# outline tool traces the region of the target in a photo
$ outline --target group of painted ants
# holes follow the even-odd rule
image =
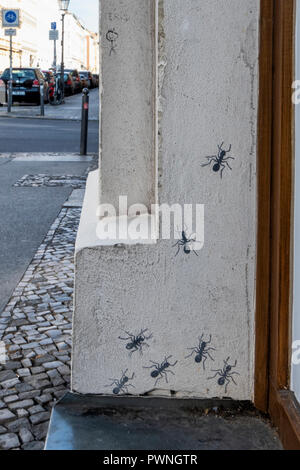
[[[231,144],[227,150],[223,149],[224,142],[218,146],[218,154],[206,157],[208,162],[202,165],[202,167],[210,166],[213,162],[213,172],[220,172],[221,179],[226,168],[233,170],[229,164],[229,160],[234,160],[234,157],[226,155],[231,152]],[[119,337],[122,341],[127,341],[126,349],[130,351],[130,356],[138,350],[143,355],[143,347],[150,347],[147,342],[154,336],[151,334],[146,337],[147,329],[142,331],[136,336],[126,332],[127,337]],[[151,365],[143,368],[148,369],[154,369],[151,373],[151,377],[155,379],[155,387],[161,379],[165,378],[168,384],[168,373],[175,375],[170,368],[175,366],[178,361],[174,362],[173,364],[169,362],[172,356],[168,356],[160,363],[150,361]],[[198,346],[187,349],[192,352],[186,358],[195,355],[195,363],[202,363],[204,371],[205,369],[205,363],[208,358],[214,361],[213,357],[211,356],[210,352],[216,349],[208,346],[211,342],[211,334],[208,341],[203,341],[203,334],[199,338],[199,342]],[[211,371],[216,374],[208,380],[218,377],[218,385],[225,386],[225,394],[226,392],[231,380],[236,385],[233,375],[239,375],[238,372],[231,370],[237,366],[237,361],[233,364],[229,364],[229,356],[224,362],[223,368]],[[128,387],[135,387],[130,383],[134,378],[134,372],[130,378],[127,374],[128,368],[122,374],[121,379],[109,379],[113,382],[106,387],[116,386],[112,391],[116,396],[122,392],[128,393]],[[184,254],[189,254],[193,251],[198,257],[197,252],[192,249],[192,243],[196,241],[195,239],[188,237],[185,231],[182,231],[181,238],[175,245],[178,249],[176,255],[177,256],[182,246]]]
[[[142,330],[137,336],[136,336],[126,331],[127,337],[119,337],[122,341],[127,341],[126,348],[129,352],[130,357],[135,352],[139,351],[142,356],[144,347],[150,347],[147,342],[154,336],[152,334],[146,335],[148,330]],[[211,335],[208,341],[203,340],[204,334],[199,337],[199,342],[198,346],[187,349],[192,352],[186,356],[186,359],[194,356],[195,362],[199,364],[202,363],[204,371],[205,369],[205,362],[209,357],[213,362],[214,360],[209,351],[215,351],[215,348],[209,346],[212,338]],[[151,365],[149,366],[144,366],[144,369],[154,369],[150,374],[152,378],[156,379],[154,387],[156,386],[161,379],[165,378],[167,384],[168,382],[168,373],[175,375],[173,371],[169,369],[177,365],[178,361],[173,363],[169,362],[172,356],[168,356],[160,363],[150,361]],[[218,386],[225,386],[225,394],[226,392],[231,380],[236,385],[233,375],[239,375],[239,373],[231,370],[237,366],[237,361],[233,364],[229,364],[229,356],[224,362],[223,368],[211,371],[216,373],[213,377],[209,377],[208,380],[216,378],[218,375]],[[133,387],[135,386],[129,383],[135,376],[134,372],[130,378],[127,374],[129,369],[126,369],[122,374],[121,379],[108,379],[112,381],[107,387],[115,386],[112,392],[116,395],[122,393],[129,393],[129,387]]]
[[[216,155],[206,157],[208,163],[202,164],[202,167],[210,166],[213,162],[214,164],[212,168],[214,172],[220,172],[220,176],[222,179],[224,169],[227,167],[228,169],[233,170],[229,164],[228,160],[233,160],[236,158],[226,155],[231,152],[232,145],[229,146],[228,150],[223,150],[224,141],[222,144],[218,146],[218,154]],[[192,250],[196,256],[198,256],[197,252],[192,248],[193,243],[197,240],[188,236],[186,231],[181,231],[181,239],[177,241],[177,243],[172,247],[178,247],[177,252],[175,256],[177,256],[181,248],[182,247],[185,254],[190,254]]]

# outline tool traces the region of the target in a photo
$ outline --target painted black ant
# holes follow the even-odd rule
[[[168,380],[167,373],[172,373],[170,374],[175,375],[173,371],[169,370],[166,369],[168,369],[175,366],[178,362],[177,360],[174,364],[169,363],[169,359],[173,356],[168,356],[170,357],[165,357],[164,361],[160,364],[161,363],[156,363],[152,361],[149,361],[154,365],[152,365],[148,367],[143,367],[146,369],[155,368],[155,370],[151,372],[151,377],[157,379],[155,383],[155,387],[159,381],[160,381],[164,376],[167,384]]]
[[[218,144],[218,148],[219,150],[218,155],[210,156],[206,157],[209,161],[208,163],[204,164],[203,163],[201,167],[210,166],[212,162],[214,162],[213,171],[218,173],[221,169],[220,175],[222,179],[223,172],[226,167],[227,166],[232,172],[232,169],[229,164],[228,161],[230,159],[235,160],[235,158],[233,157],[226,157],[226,156],[231,150],[232,147],[231,144],[228,150],[224,150],[223,148],[224,142],[219,146]]]
[[[126,369],[125,372],[122,372],[122,375],[120,380],[111,378],[108,380],[112,380],[112,384],[105,386],[107,387],[111,387],[112,385],[116,385],[116,386],[113,390],[113,394],[116,395],[120,394],[120,392],[124,392],[128,394],[129,393],[128,388],[129,387],[135,387],[127,382],[132,381],[135,375],[134,372],[131,378],[126,375],[129,369]]]
[[[192,250],[193,252],[197,257],[198,255],[195,250],[192,249],[191,244],[197,241],[196,240],[196,239],[188,237],[185,231],[182,231],[181,234],[181,239],[177,241],[175,245],[173,245],[173,248],[177,246],[178,248],[177,252],[175,256],[177,256],[179,253],[181,247],[183,247],[183,250],[185,254],[190,254]]]
[[[215,351],[215,348],[210,347],[206,347],[211,343],[212,336],[210,335],[209,341],[204,341],[203,338],[204,334],[203,333],[199,339],[199,347],[189,348],[187,349],[193,352],[185,357],[187,358],[191,357],[194,354],[196,354],[195,358],[195,362],[197,363],[201,363],[202,361],[203,367],[204,371],[205,369],[205,363],[208,357],[213,361],[214,361],[213,357],[210,355],[209,351]]]
[[[145,342],[149,340],[153,337],[153,334],[148,335],[150,336],[145,336],[145,334],[148,330],[149,329],[144,329],[146,330],[143,330],[136,336],[126,331],[123,331],[128,335],[126,338],[120,337],[118,338],[124,341],[131,341],[126,344],[126,349],[130,351],[129,355],[131,356],[134,352],[139,351],[142,356],[143,354],[143,348],[146,347],[151,347]]]
[[[237,372],[232,371],[232,368],[235,368],[237,364],[237,360],[233,365],[228,364],[230,357],[229,357],[224,361],[224,365],[223,369],[216,370],[212,370],[212,372],[216,372],[216,373],[213,377],[209,377],[208,380],[213,379],[217,376],[219,376],[218,383],[218,385],[223,386],[226,382],[225,389],[225,393],[227,393],[227,389],[229,384],[230,384],[230,379],[236,385],[237,385],[233,377],[233,375],[241,375]]]

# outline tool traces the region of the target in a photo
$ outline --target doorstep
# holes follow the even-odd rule
[[[231,400],[212,400],[180,399],[148,397],[119,397],[80,395],[69,393],[53,408],[45,450],[233,450],[283,450],[275,429],[271,427],[270,423],[256,412],[248,402],[235,402]]]

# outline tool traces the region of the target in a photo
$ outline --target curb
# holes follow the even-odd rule
[[[79,153],[71,152],[52,153],[50,152],[46,153],[42,152],[0,152],[0,158],[9,158],[13,159],[18,158],[45,157],[45,158],[50,157],[63,157],[61,158],[68,157],[75,157],[79,159],[85,158],[86,157],[93,158],[97,158],[99,154],[95,153],[89,153],[85,156],[81,156]]]
[[[8,114],[0,114],[0,118],[19,119],[29,119],[44,120],[63,121],[77,122],[81,122],[81,118],[65,118],[45,116],[24,116]],[[97,119],[91,118],[93,119],[89,119],[89,122],[99,122],[99,119]]]

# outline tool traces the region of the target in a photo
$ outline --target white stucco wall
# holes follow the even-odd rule
[[[158,168],[158,195],[160,203],[205,204],[205,246],[197,255],[180,252],[177,258],[173,240],[159,240],[155,246],[89,246],[88,233],[95,239],[96,217],[82,225],[79,231],[76,260],[76,277],[72,390],[82,393],[114,393],[111,378],[120,379],[124,370],[130,379],[134,373],[129,392],[134,394],[175,392],[175,396],[193,396],[202,398],[223,397],[245,400],[253,398],[254,311],[256,208],[256,145],[259,0],[165,0],[160,2],[160,141]],[[231,144],[232,172],[226,167],[222,178],[209,167],[202,167],[208,155],[216,155],[222,142],[227,150]],[[119,339],[126,331],[135,334],[146,327],[153,336],[141,355],[137,352],[129,357],[125,341]],[[168,374],[168,384],[163,377],[155,387],[156,381],[147,367],[163,361],[166,356],[171,356],[170,363],[178,361]],[[198,345],[201,334],[206,341],[211,336],[211,351],[203,369],[202,363],[198,364],[188,349]],[[236,386],[231,380],[226,391],[213,371],[222,369],[227,358],[234,367]],[[90,177],[87,201],[92,197],[95,177]],[[113,194],[120,194],[116,182]],[[116,63],[111,70],[114,75],[118,69]],[[117,125],[111,130],[118,135]],[[102,181],[105,176],[102,166]]]
[[[154,66],[156,53],[154,32],[155,26],[155,2],[151,1],[141,2],[134,0],[127,0],[123,2],[116,0],[101,0],[101,29],[102,65],[101,84],[103,88],[101,120],[101,173],[106,176],[101,179],[100,194],[102,203],[110,203],[117,207],[119,195],[127,195],[129,205],[137,203],[143,204],[149,209],[155,201],[155,142],[153,138],[155,130],[156,72]]]

